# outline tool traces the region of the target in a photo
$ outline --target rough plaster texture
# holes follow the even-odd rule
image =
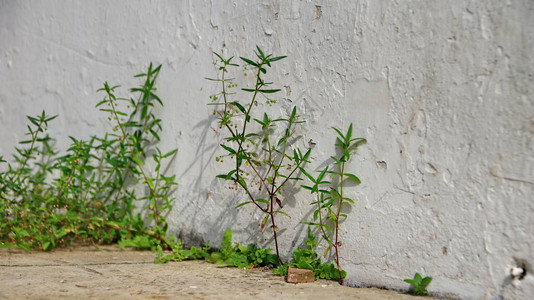
[[[128,87],[137,84],[131,76],[144,70],[149,61],[163,64],[158,91],[166,106],[158,112],[164,123],[162,149],[180,148],[179,156],[170,168],[178,177],[177,203],[170,219],[172,233],[180,233],[188,242],[219,241],[225,229],[231,227],[237,240],[273,247],[269,232],[258,234],[259,213],[251,209],[236,210],[232,208],[243,200],[243,195],[227,188],[226,183],[213,178],[222,171],[213,158],[221,153],[217,143],[222,139],[207,103],[217,87],[203,78],[216,76],[211,50],[230,55],[251,56],[256,44],[277,55],[289,55],[267,74],[279,87],[285,87],[276,107],[259,106],[280,115],[296,104],[307,123],[300,129],[303,137],[297,144],[302,147],[311,139],[316,143],[311,169],[321,167],[335,151],[331,126],[346,128],[352,121],[357,135],[368,139],[348,168],[361,177],[363,184],[348,189],[357,202],[344,225],[341,261],[349,274],[346,281],[350,285],[407,288],[402,280],[418,272],[435,277],[429,291],[472,299],[525,299],[534,294],[534,181],[534,102],[532,98],[534,59],[534,1],[444,1],[298,1],[192,0],[188,1],[0,1],[0,154],[8,156],[25,131],[24,116],[46,111],[60,116],[49,127],[62,149],[69,135],[84,138],[111,127],[93,105],[103,96],[95,93],[104,80]],[[280,219],[282,252],[287,254],[302,243],[307,228],[298,223],[310,217],[309,196],[301,191],[285,199],[291,219]],[[526,265],[528,274],[522,281],[512,281],[508,269],[518,265]],[[250,83],[236,69],[242,86]]]

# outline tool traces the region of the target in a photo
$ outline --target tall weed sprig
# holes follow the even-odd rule
[[[345,184],[347,180],[357,183],[361,183],[360,179],[355,175],[345,171],[346,165],[351,159],[351,153],[357,150],[358,146],[367,141],[363,138],[352,138],[353,128],[351,123],[347,131],[344,135],[339,129],[334,127],[333,130],[337,133],[336,146],[340,151],[340,155],[331,157],[334,162],[332,170],[327,166],[315,177],[310,174],[301,168],[302,173],[314,184],[302,186],[316,196],[314,203],[316,207],[313,216],[313,222],[303,222],[301,223],[320,228],[319,229],[328,246],[324,254],[325,258],[332,249],[334,249],[334,260],[339,273],[339,283],[343,284],[342,270],[339,259],[339,254],[342,243],[339,235],[341,222],[347,218],[347,215],[342,212],[344,205],[350,205],[354,204],[354,200],[346,196],[345,189]],[[328,180],[329,176],[333,180]]]
[[[165,212],[171,211],[174,198],[170,197],[172,187],[176,185],[175,175],[167,176],[161,173],[161,164],[163,160],[176,154],[177,148],[163,154],[157,146],[152,157],[157,166],[153,169],[156,174],[152,177],[146,169],[145,163],[151,142],[161,140],[157,131],[161,131],[161,120],[156,117],[152,111],[155,103],[163,104],[161,100],[155,93],[155,83],[162,65],[153,68],[151,63],[146,73],[141,73],[134,77],[145,78],[143,85],[130,90],[139,94],[137,101],[132,98],[127,99],[116,97],[114,90],[120,86],[111,86],[106,82],[100,91],[104,91],[107,97],[97,104],[97,107],[107,104],[108,108],[103,108],[99,110],[110,113],[110,117],[116,124],[113,130],[119,133],[110,134],[119,140],[118,149],[127,154],[124,172],[118,174],[120,184],[118,192],[125,188],[123,183],[132,177],[134,182],[141,181],[148,189],[148,195],[140,197],[134,197],[135,199],[148,201],[149,212],[147,216],[154,224],[154,234],[157,239],[164,241],[166,228]],[[132,109],[130,115],[118,109],[118,101],[127,103]]]
[[[47,129],[48,123],[58,116],[47,116],[44,110],[42,113],[34,117],[26,116],[30,123],[27,126],[27,131],[26,135],[31,137],[27,140],[20,141],[19,144],[24,145],[30,145],[26,148],[15,147],[17,154],[14,155],[14,159],[17,163],[17,166],[13,169],[11,165],[8,165],[8,171],[2,174],[3,185],[0,189],[0,197],[7,197],[6,193],[10,191],[13,198],[19,197],[22,191],[28,189],[31,179],[32,166],[30,165],[32,161],[36,161],[39,156],[53,153],[48,143],[52,140],[47,133],[42,137],[38,137],[44,134]],[[39,148],[37,143],[42,143],[42,148]],[[1,161],[6,162],[5,160],[1,159]]]
[[[226,59],[219,54],[215,53],[218,60],[217,65],[221,76],[216,79],[208,79],[221,83],[221,92],[211,96],[213,104],[219,108],[214,111],[219,121],[219,128],[225,128],[229,135],[221,145],[226,153],[216,159],[222,161],[226,156],[234,160],[234,167],[227,173],[216,177],[231,181],[244,191],[248,200],[239,204],[236,208],[252,204],[265,215],[260,224],[260,231],[264,230],[266,224],[270,221],[277,257],[282,265],[279,248],[276,217],[278,214],[287,215],[282,209],[283,203],[282,189],[289,180],[299,180],[296,174],[310,156],[310,149],[303,153],[300,149],[293,145],[296,124],[302,123],[295,106],[287,118],[273,119],[265,112],[254,119],[254,111],[260,96],[265,98],[271,104],[275,102],[267,96],[276,93],[281,89],[273,89],[269,87],[272,83],[265,81],[263,76],[267,74],[267,69],[273,63],[287,57],[283,56],[272,57],[272,54],[266,55],[260,48],[256,47],[256,59],[240,57],[245,64],[245,68],[252,71],[255,76],[255,84],[253,88],[242,88],[241,90],[251,94],[251,98],[248,104],[230,100],[235,93],[230,91],[235,85],[232,78],[227,76],[230,67],[239,66],[232,62],[233,57]],[[256,122],[258,130],[251,130],[251,120]],[[281,129],[282,135],[276,136],[276,129]]]

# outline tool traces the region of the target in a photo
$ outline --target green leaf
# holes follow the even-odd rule
[[[175,149],[163,155],[162,158],[166,158],[175,154],[178,150],[179,149]]]
[[[105,99],[101,101],[96,104],[95,107],[98,107],[103,104],[109,102],[107,101],[109,100]]]
[[[342,134],[340,130],[334,127],[331,128],[334,129],[342,139],[343,140],[345,140],[345,136]]]
[[[432,279],[431,277],[426,277],[422,279],[421,284],[422,287],[425,288],[431,283]]]
[[[341,199],[341,196],[338,190],[334,188],[331,188],[331,193],[335,198],[336,199]]]
[[[354,138],[350,140],[350,142],[356,144],[353,146],[356,146],[363,143],[365,143],[368,141],[364,138]]]
[[[332,247],[333,246],[330,246],[326,249],[325,250],[323,254],[323,258],[324,256],[326,258]]]
[[[252,203],[252,201],[248,201],[241,203],[234,208],[238,208],[248,204]]]
[[[297,113],[296,109],[296,105],[294,108],[293,106],[292,112],[290,116],[290,120],[294,119],[296,116],[296,111]]]
[[[163,106],[163,102],[160,100],[159,96],[158,96],[155,94],[151,92],[150,91],[150,96],[157,101],[158,101],[158,103],[162,106]]]
[[[317,242],[317,241],[311,229],[311,228],[308,227],[308,234],[306,242],[305,240],[306,245],[307,245],[312,249],[316,246]]]
[[[154,186],[152,178],[148,177],[146,177],[146,181],[149,186],[151,190],[154,190]]]
[[[256,67],[259,67],[259,65],[253,61],[247,58],[241,57],[240,57],[244,62],[250,65],[252,65]]]
[[[58,117],[58,115],[54,115],[56,116],[49,117],[44,120],[45,123],[54,119]],[[43,110],[43,114],[44,116],[44,112]]]
[[[246,113],[246,110],[245,109],[239,102],[235,101],[234,102],[230,102],[230,104],[235,105],[242,113]]]
[[[263,90],[259,90],[259,92],[264,93],[275,93],[280,91],[282,89],[261,89]]]
[[[47,242],[43,242],[41,247],[43,251],[47,251],[51,250],[51,242],[49,241],[45,241]]]
[[[28,252],[31,252],[31,247],[26,243],[20,242],[16,242],[16,245],[17,247],[22,249]]]
[[[343,200],[349,202],[353,204],[355,203],[353,199],[347,197],[343,197]]]
[[[231,249],[232,243],[232,233],[231,229],[227,229],[224,234],[223,237],[223,239],[221,245],[222,247],[227,249]]]
[[[268,59],[272,62],[274,62],[285,58],[288,56],[277,56],[279,57],[275,57]]]
[[[260,46],[256,46],[256,48],[258,51],[260,57],[265,57],[264,53],[263,52],[259,47]]]
[[[276,211],[272,213],[279,213],[284,215],[290,218],[291,218],[288,214],[282,211]]]
[[[269,215],[267,213],[264,218],[263,218],[261,223],[260,226],[260,232],[263,232],[265,225],[269,219]]]
[[[141,167],[145,166],[144,165],[143,161],[137,156],[133,156],[132,159]]]
[[[237,180],[240,185],[246,190],[247,188],[247,184],[243,177],[242,177],[238,175],[238,180]]]
[[[319,209],[317,210],[315,210],[313,214],[313,220],[317,220],[319,215],[321,212]]]
[[[301,185],[301,187],[307,190],[310,190],[313,194],[315,191],[312,187],[305,185]]]
[[[355,175],[353,174],[348,173],[344,173],[343,175],[349,178],[358,183],[361,183],[360,179]]]
[[[227,145],[220,144],[220,146],[232,154],[236,155],[234,154],[236,154],[236,151],[230,147],[226,146]]]
[[[216,178],[220,178],[228,180],[233,180],[231,181],[235,180],[232,176],[235,172],[236,174],[236,170],[234,170],[236,169],[232,170],[227,174],[225,174],[217,175]]]
[[[211,52],[214,54],[222,61],[224,62],[225,61],[223,57],[219,54],[215,52]]]
[[[351,139],[353,129],[353,125],[352,122],[349,126],[348,130],[345,136],[345,140],[348,141]]]
[[[259,198],[255,200],[255,201],[266,204],[269,204],[269,201],[265,199]]]
[[[154,130],[150,128],[148,129],[150,133],[154,136],[154,139],[155,137],[157,141],[160,141],[160,138],[156,131],[154,131]]]
[[[304,168],[300,167],[299,170],[314,183],[316,183],[315,178],[310,174],[306,171],[305,170]]]

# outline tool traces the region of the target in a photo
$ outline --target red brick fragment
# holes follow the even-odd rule
[[[292,267],[289,267],[288,271],[287,282],[292,283],[297,283],[314,282],[315,280],[315,275],[313,270],[304,269],[300,269]]]

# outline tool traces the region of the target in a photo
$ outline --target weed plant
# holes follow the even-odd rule
[[[174,199],[170,196],[176,183],[174,176],[165,176],[162,171],[162,162],[175,156],[176,149],[163,153],[157,147],[153,149],[152,144],[158,141],[162,122],[153,113],[154,104],[164,105],[155,92],[155,82],[161,66],[154,68],[151,63],[146,72],[135,76],[143,79],[142,86],[130,89],[138,98],[120,98],[115,95],[119,86],[111,86],[106,82],[101,90],[106,96],[96,106],[109,115],[109,120],[115,123],[112,132],[82,140],[70,136],[71,144],[62,157],[53,149],[54,141],[47,133],[48,124],[57,116],[48,116],[44,111],[36,117],[28,116],[27,139],[20,141],[11,164],[0,157],[0,163],[5,164],[6,171],[0,173],[0,245],[4,247],[15,246],[28,250],[39,248],[46,251],[76,241],[105,244],[122,240],[123,244],[143,248],[154,248],[158,244],[168,247],[165,241],[166,224],[165,215],[171,210]],[[134,211],[136,200],[149,203],[143,212],[145,219]],[[156,167],[150,171],[145,167],[145,161],[152,158]],[[142,183],[148,192],[137,192],[135,183]]]
[[[339,272],[338,268],[334,264],[328,263],[323,263],[315,250],[317,245],[317,241],[310,228],[308,228],[308,237],[305,243],[308,247],[307,249],[301,249],[299,248],[294,250],[291,261],[285,263],[285,264],[278,267],[273,270],[277,275],[287,276],[289,267],[296,267],[296,268],[313,270],[316,278],[331,280],[338,280],[342,279],[346,276],[346,272],[344,271]]]
[[[428,294],[427,288],[430,283],[431,283],[432,279],[432,277],[424,277],[424,278],[418,273],[416,273],[413,279],[406,279],[404,280],[405,282],[410,284],[411,286],[411,293],[417,296],[427,296]]]
[[[343,206],[354,204],[354,200],[346,196],[345,185],[348,180],[361,183],[356,175],[344,171],[353,151],[367,140],[352,137],[352,123],[345,134],[335,127],[339,156],[332,156],[333,165],[325,167],[315,178],[303,168],[310,156],[311,148],[304,152],[294,145],[296,138],[295,127],[303,122],[294,107],[288,116],[274,119],[266,113],[256,113],[259,100],[264,98],[269,106],[277,102],[268,96],[281,90],[269,88],[272,83],[265,81],[264,77],[273,63],[286,57],[267,55],[257,46],[254,59],[241,57],[246,70],[254,73],[255,83],[253,88],[241,88],[251,96],[247,104],[234,100],[234,79],[228,76],[229,69],[238,65],[216,53],[219,78],[210,80],[220,83],[221,91],[211,97],[219,125],[227,134],[220,146],[226,152],[215,160],[222,162],[228,158],[232,161],[231,170],[216,177],[233,182],[233,188],[243,191],[247,199],[236,206],[253,205],[264,214],[259,226],[260,231],[271,227],[276,255],[251,243],[246,246],[232,243],[232,230],[226,230],[219,252],[209,247],[184,249],[181,242],[166,237],[167,224],[165,218],[172,208],[175,176],[166,176],[163,165],[175,156],[177,148],[165,153],[153,145],[160,140],[161,122],[153,112],[154,106],[164,104],[156,94],[155,83],[161,67],[150,64],[146,72],[135,76],[143,79],[143,85],[130,89],[138,97],[122,98],[117,96],[118,87],[106,83],[98,91],[104,93],[104,98],[96,105],[113,124],[111,132],[82,141],[70,136],[71,143],[64,155],[60,156],[54,149],[54,139],[47,134],[48,123],[57,118],[44,112],[34,117],[28,116],[27,139],[21,141],[11,164],[0,156],[0,164],[5,164],[6,171],[0,173],[0,247],[16,246],[27,250],[36,249],[49,250],[76,241],[101,244],[119,242],[120,246],[157,250],[155,263],[196,259],[243,268],[258,266],[277,266],[275,273],[286,276],[289,266],[314,270],[317,278],[340,280],[341,285],[346,274],[341,267],[339,260],[341,246],[340,225],[347,215],[343,213]],[[315,250],[318,242],[309,227],[308,231],[307,249],[295,249],[290,261],[284,264],[280,256],[276,215],[287,215],[283,210],[285,185],[298,180],[301,171],[313,184],[301,186],[315,195],[313,221],[301,223],[317,228],[328,245],[324,257],[334,250],[334,264],[323,263]],[[137,200],[144,203],[141,213],[135,214]],[[425,277],[421,282],[426,287],[429,282]]]
[[[226,173],[216,176],[234,183],[234,188],[239,188],[245,193],[247,200],[239,204],[237,208],[247,205],[253,205],[265,215],[260,224],[260,232],[267,226],[271,228],[278,260],[281,265],[278,237],[279,228],[276,221],[276,216],[280,214],[288,216],[282,209],[284,204],[283,187],[290,181],[299,180],[296,174],[308,160],[310,153],[310,149],[304,152],[292,144],[295,137],[295,126],[303,122],[294,107],[287,117],[273,119],[266,113],[256,113],[255,109],[260,99],[265,99],[267,104],[277,103],[268,96],[281,90],[269,88],[272,83],[265,81],[264,77],[274,62],[284,59],[286,56],[273,57],[272,54],[265,54],[260,48],[256,46],[255,59],[241,57],[246,70],[253,72],[255,80],[254,88],[242,88],[241,90],[251,95],[248,104],[233,100],[235,93],[231,91],[236,85],[233,78],[228,76],[229,68],[239,66],[232,62],[233,57],[226,59],[219,54],[214,53],[218,60],[215,64],[219,71],[219,78],[210,80],[220,83],[221,91],[217,94],[211,96],[212,104],[216,106],[214,113],[217,117],[219,122],[219,129],[224,128],[228,134],[221,146],[226,153],[216,158],[221,162],[227,157],[233,160],[233,167]]]
[[[278,265],[278,256],[270,253],[272,249],[263,249],[258,247],[254,244],[250,244],[246,246],[236,243],[235,246],[232,242],[232,232],[229,228],[224,234],[220,251],[214,252],[207,256],[206,257],[206,261],[221,264],[225,264],[241,268],[251,268],[261,266],[273,265],[274,266]]]
[[[339,254],[342,243],[340,236],[340,224],[348,217],[343,212],[343,206],[354,204],[354,200],[348,197],[345,192],[345,185],[347,181],[352,181],[359,184],[361,181],[356,175],[346,172],[346,165],[351,159],[351,153],[357,149],[359,145],[367,141],[363,138],[352,138],[353,127],[351,123],[345,135],[338,128],[333,128],[337,135],[336,146],[341,154],[338,157],[334,156],[331,157],[334,162],[333,167],[327,166],[315,177],[308,173],[305,169],[301,169],[302,173],[314,184],[302,186],[316,196],[315,201],[312,203],[316,208],[313,214],[313,222],[301,222],[303,223],[318,228],[323,238],[328,245],[323,257],[327,257],[330,251],[334,248],[334,259],[338,272],[338,281],[343,284],[343,271],[340,264],[339,258]]]
[[[229,228],[224,234],[222,240],[221,247],[218,251],[211,248],[208,242],[202,249],[193,246],[188,250],[184,249],[180,241],[176,242],[169,242],[172,248],[172,252],[168,254],[164,253],[162,248],[158,246],[157,255],[155,259],[155,263],[165,263],[169,261],[178,261],[203,259],[208,262],[213,263],[232,266],[240,268],[250,268],[262,266],[274,266],[278,265],[278,257],[270,253],[273,249],[263,249],[254,244],[250,244],[246,246],[232,242],[232,232]]]
[[[166,254],[160,244],[156,246],[156,256],[154,260],[154,264],[161,264],[166,263],[170,261],[174,261],[176,262],[188,260],[199,260],[206,259],[211,251],[211,249],[208,242],[203,248],[200,248],[193,246],[189,249],[184,249],[180,239],[177,241],[168,239],[167,238],[166,242],[169,247],[172,251]]]

